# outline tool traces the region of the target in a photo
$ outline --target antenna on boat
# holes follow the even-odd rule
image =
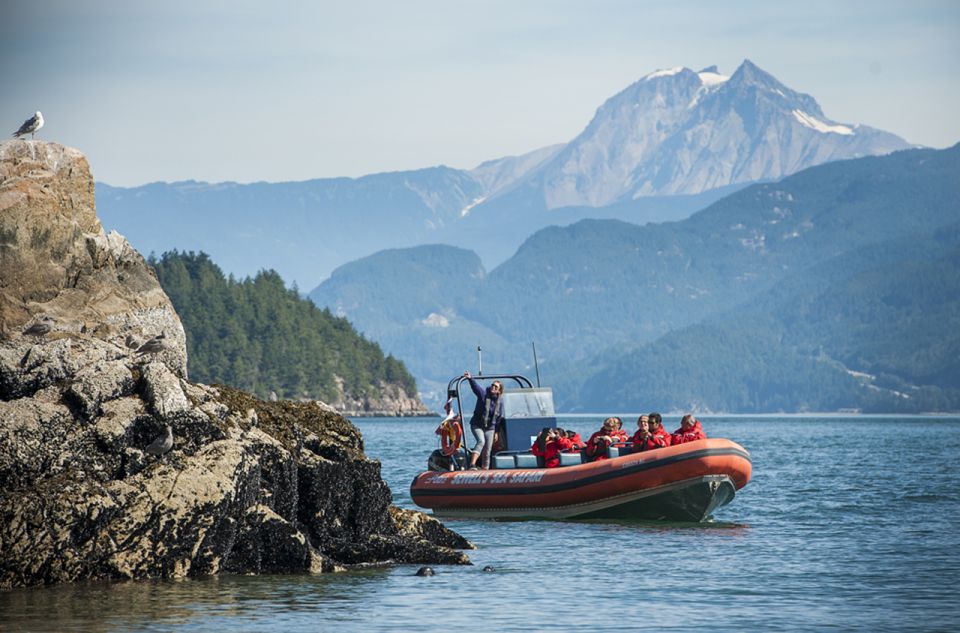
[[[540,380],[540,376],[538,363],[536,351],[535,342],[532,341],[531,344],[532,344],[535,367],[536,371],[537,383],[538,388],[541,387]]]
[[[478,362],[478,376],[482,376],[482,350],[480,345],[477,346]]]

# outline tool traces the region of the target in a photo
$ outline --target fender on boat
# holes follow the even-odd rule
[[[437,515],[491,518],[600,518],[702,521],[717,508],[731,501],[736,491],[748,484],[752,469],[749,452],[734,442],[724,439],[708,439],[584,464],[556,468],[484,470],[420,473],[411,484],[411,497],[418,506],[432,509]]]

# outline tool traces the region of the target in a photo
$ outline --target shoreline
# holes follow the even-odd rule
[[[364,411],[352,412],[348,411],[336,410],[336,413],[346,418],[416,418],[421,417],[428,418],[441,418],[440,414],[433,412],[410,412]]]
[[[821,412],[811,413],[701,413],[693,414],[699,418],[707,419],[726,418],[892,418],[915,418],[919,419],[940,418],[960,419],[960,412],[928,413],[859,413],[845,412],[841,413]],[[648,412],[614,412],[578,413],[556,413],[554,417],[561,418],[600,418],[612,416],[630,417],[643,415]],[[337,412],[348,418],[415,418],[419,417],[430,418],[441,418],[440,414],[436,413],[418,414],[376,414],[366,413],[352,414],[354,413]],[[669,412],[661,414],[666,417],[682,417],[687,412]]]

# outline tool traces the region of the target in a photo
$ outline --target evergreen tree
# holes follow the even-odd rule
[[[346,319],[334,316],[328,309],[319,309],[311,301],[301,298],[296,289],[288,289],[276,271],[262,271],[253,278],[238,280],[224,275],[205,253],[171,251],[149,259],[161,284],[176,308],[186,331],[189,371],[194,379],[208,383],[221,383],[250,391],[265,399],[272,390],[285,399],[306,397],[332,401],[339,396],[337,379],[342,380],[344,393],[349,397],[376,396],[384,384],[399,384],[410,397],[416,395],[416,384],[401,360],[385,355],[378,345],[363,338]]]

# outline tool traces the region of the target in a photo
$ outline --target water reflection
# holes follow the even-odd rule
[[[335,602],[345,609],[344,616],[362,610],[364,601],[358,597],[370,590],[370,586],[380,584],[390,572],[388,568],[374,567],[333,575],[226,576],[168,581],[87,582],[43,588],[20,589],[0,594],[0,610],[3,614],[3,623],[13,630],[69,630],[81,623],[84,631],[110,631],[120,629],[148,629],[167,630],[188,625],[195,620],[228,617],[232,622],[271,620],[284,613],[309,613],[327,609]]]

